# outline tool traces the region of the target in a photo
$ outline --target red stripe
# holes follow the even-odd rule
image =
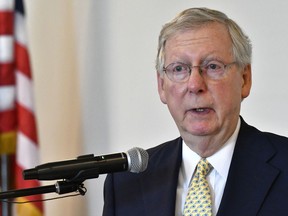
[[[18,130],[20,131],[28,137],[36,144],[38,143],[37,133],[35,132],[37,131],[36,126],[35,117],[33,113],[25,108],[21,104],[17,103],[18,117]]]
[[[15,168],[16,180],[16,188],[22,188],[20,189],[28,188],[32,188],[39,187],[40,185],[39,181],[33,180],[23,180],[22,175],[23,169],[22,169],[16,164]],[[42,195],[31,195],[33,196],[29,196],[25,197],[26,199],[30,201],[37,200],[42,200]],[[43,211],[43,207],[42,202],[36,202],[32,204],[35,205],[42,213]]]
[[[3,85],[15,85],[15,81],[14,64],[12,63],[9,63],[5,64],[0,64],[0,86]]]
[[[5,132],[15,131],[17,126],[16,111],[17,110],[9,110],[7,111],[1,111],[0,114],[0,133]]]
[[[12,35],[13,33],[13,15],[12,11],[0,11],[0,35]]]
[[[20,71],[26,75],[27,77],[31,79],[31,73],[29,57],[26,47],[16,42],[15,43],[15,67]]]

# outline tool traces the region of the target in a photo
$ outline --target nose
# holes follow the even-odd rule
[[[204,92],[207,88],[206,83],[202,75],[201,74],[201,70],[199,66],[195,66],[191,67],[191,73],[189,78],[187,82],[187,87],[189,92],[191,93],[198,94]]]

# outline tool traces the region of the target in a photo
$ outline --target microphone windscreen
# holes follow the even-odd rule
[[[148,153],[144,149],[136,147],[135,147],[131,149],[127,152],[128,157],[129,171],[135,173],[143,172],[147,168],[149,157]]]

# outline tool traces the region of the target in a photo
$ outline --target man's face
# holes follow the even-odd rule
[[[240,111],[240,106],[242,99],[248,96],[251,88],[251,76],[250,65],[241,70],[235,63],[225,69],[225,74],[220,79],[216,80],[207,79],[199,73],[199,68],[193,67],[191,75],[187,82],[181,83],[174,82],[169,79],[165,73],[163,76],[158,75],[158,89],[161,101],[167,105],[171,114],[175,121],[182,137],[186,143],[196,137],[208,138],[210,140],[221,142],[225,142],[232,134],[236,127]],[[178,33],[166,41],[165,50],[165,66],[175,62],[181,62],[193,66],[199,66],[209,59],[213,59],[228,64],[235,61],[232,52],[232,42],[226,28],[222,24],[214,22],[195,30],[188,30]]]

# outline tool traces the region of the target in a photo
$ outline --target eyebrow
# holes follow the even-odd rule
[[[217,56],[213,55],[209,55],[205,56],[200,59],[200,64],[198,65],[204,65],[211,61],[216,61],[224,63],[223,59]],[[190,62],[192,61],[183,60],[179,60],[181,59],[174,61],[166,65],[168,66],[169,64],[176,63],[180,63],[185,64],[189,66],[193,66],[192,65]]]

